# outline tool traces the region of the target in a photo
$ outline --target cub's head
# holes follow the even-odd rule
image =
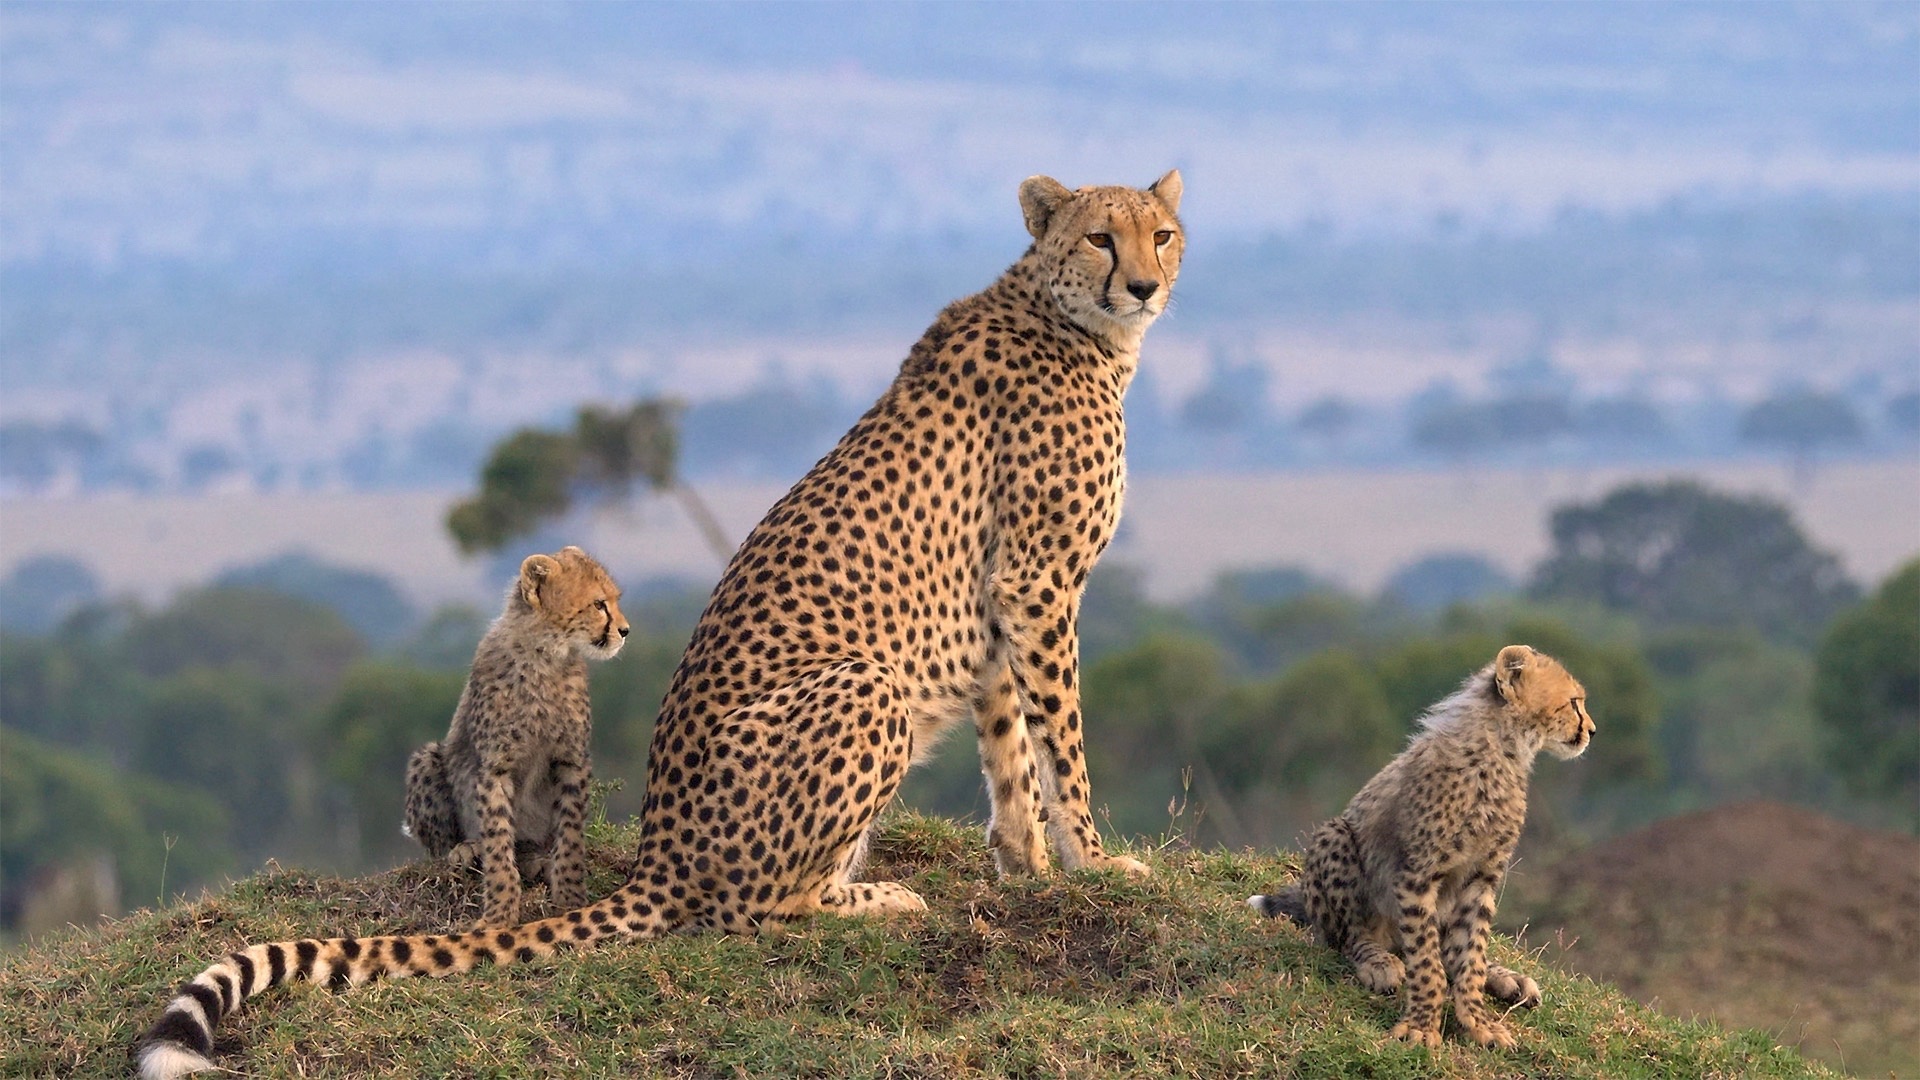
[[[517,585],[518,596],[539,619],[588,659],[608,659],[619,652],[631,630],[619,607],[621,591],[602,566],[578,547],[569,546],[552,555],[534,554],[523,560]]]
[[[1019,195],[1025,222],[1046,267],[1047,287],[1062,310],[1080,327],[1103,338],[1136,337],[1166,308],[1180,265],[1185,242],[1177,211],[1182,191],[1181,174],[1172,170],[1144,190],[1121,186],[1067,188],[1047,176],[1030,177],[1020,185]]]
[[[1504,703],[1510,720],[1534,735],[1542,748],[1562,760],[1576,757],[1587,748],[1596,728],[1587,711],[1585,688],[1555,659],[1524,645],[1510,645],[1501,650],[1491,668],[1493,693]]]

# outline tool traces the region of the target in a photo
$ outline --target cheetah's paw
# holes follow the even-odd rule
[[[1413,1045],[1437,1050],[1441,1045],[1441,1036],[1437,1026],[1432,1028],[1417,1027],[1406,1021],[1401,1021],[1390,1030],[1389,1035],[1393,1039]]]
[[[988,840],[994,859],[996,871],[1000,877],[1044,874],[1050,868],[1044,833],[1036,821],[1023,837],[1006,836],[999,830],[990,830]]]
[[[1489,967],[1485,988],[1487,995],[1509,1006],[1529,1008],[1538,1007],[1542,1002],[1542,995],[1536,980],[1503,967]]]
[[[1480,1016],[1471,1019],[1461,1018],[1461,1025],[1466,1036],[1480,1046],[1505,1050],[1512,1049],[1517,1045],[1511,1029],[1503,1022],[1490,1016]]]
[[[1103,854],[1089,858],[1082,868],[1105,871],[1120,871],[1131,877],[1144,877],[1151,876],[1151,870],[1146,864],[1128,856]]]

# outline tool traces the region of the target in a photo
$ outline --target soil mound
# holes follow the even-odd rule
[[[1748,802],[1677,817],[1567,856],[1527,888],[1535,931],[1559,925],[1564,949],[1549,949],[1550,960],[1608,982],[1665,1011],[1769,1029],[1808,1054],[1866,1075],[1920,1076],[1920,839],[1860,828],[1800,808],[1769,802]]]

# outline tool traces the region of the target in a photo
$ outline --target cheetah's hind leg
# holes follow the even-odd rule
[[[861,882],[856,880],[864,868],[873,830],[871,823],[860,837],[843,855],[835,871],[827,882],[800,894],[807,899],[787,905],[786,913],[814,912],[848,916],[863,915],[888,915],[926,910],[927,906],[923,898],[906,886],[896,882]]]
[[[462,845],[463,838],[451,786],[447,776],[444,752],[440,742],[429,742],[415,751],[409,760],[405,776],[405,799],[402,831],[417,841],[434,857],[446,856]]]
[[[800,675],[769,693],[703,740],[711,765],[737,777],[727,786],[689,792],[686,812],[696,814],[710,805],[716,813],[739,815],[745,828],[721,851],[718,926],[730,929],[736,920],[784,919],[820,912],[844,915],[881,914],[924,910],[925,902],[906,886],[890,882],[855,882],[873,823],[898,789],[912,758],[911,718],[897,680],[885,666],[868,660],[846,660]],[[735,769],[801,777],[806,783],[780,784],[753,803],[747,790],[761,781]],[[768,904],[756,896],[769,890],[779,897]]]

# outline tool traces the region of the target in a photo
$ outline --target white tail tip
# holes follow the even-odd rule
[[[216,1066],[200,1054],[172,1043],[158,1042],[144,1047],[139,1054],[139,1070],[142,1080],[173,1080],[193,1073],[214,1070]]]

